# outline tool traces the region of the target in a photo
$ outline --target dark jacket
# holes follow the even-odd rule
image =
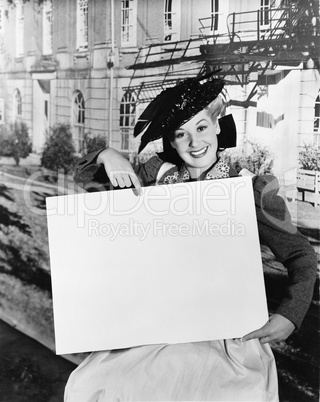
[[[278,261],[286,267],[288,274],[288,284],[285,296],[275,312],[287,318],[299,328],[311,303],[316,276],[317,266],[317,258],[314,250],[308,241],[296,228],[292,223],[290,215],[283,198],[278,195],[279,187],[278,181],[273,175],[253,176],[253,187],[260,242],[267,245],[274,254]],[[110,183],[103,166],[95,162],[100,151],[96,151],[82,158],[76,166],[74,180],[81,187],[90,192],[107,190],[111,188]],[[160,168],[164,162],[157,155],[135,170],[143,186],[154,185]]]

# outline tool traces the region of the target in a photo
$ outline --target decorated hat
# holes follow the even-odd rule
[[[134,130],[134,138],[146,129],[141,138],[139,152],[141,152],[149,142],[159,139],[169,133],[174,131],[188,121],[213,101],[219,94],[222,90],[225,84],[223,80],[211,78],[213,73],[204,76],[195,78],[189,78],[182,81],[173,87],[168,88],[164,90],[149,104],[136,123]],[[203,83],[200,82],[208,79]]]

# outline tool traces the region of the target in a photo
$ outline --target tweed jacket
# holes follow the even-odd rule
[[[283,198],[278,195],[279,187],[278,179],[271,175],[253,176],[253,186],[256,212],[260,242],[267,245],[281,264],[287,269],[288,277],[285,295],[275,312],[284,316],[294,323],[296,330],[300,327],[312,300],[317,268],[317,260],[315,252],[306,237],[301,234],[292,223],[290,215]],[[87,155],[79,160],[75,168],[74,180],[81,187],[90,192],[97,191],[110,190],[111,186],[103,165],[97,164],[97,157],[101,150]],[[155,185],[158,173],[164,162],[159,156],[154,156],[135,170],[143,186]],[[229,176],[236,176],[235,172],[231,170]]]

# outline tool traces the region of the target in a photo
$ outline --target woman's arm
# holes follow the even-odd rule
[[[262,338],[264,342],[286,339],[295,328],[299,328],[304,318],[312,300],[317,269],[317,260],[315,251],[306,238],[300,234],[296,227],[292,224],[289,212],[283,199],[278,195],[279,185],[277,179],[272,176],[259,176],[254,178],[254,191],[260,241],[268,246],[279,261],[286,267],[288,274],[288,284],[285,296],[274,314],[266,325],[259,330],[247,335],[244,340],[255,338]]]
[[[74,180],[80,187],[90,192],[106,190],[117,188],[133,187],[139,194],[141,191],[141,185],[146,186],[155,184],[157,174],[161,166],[164,162],[157,156],[151,157],[146,163],[142,164],[135,170],[126,158],[122,156],[119,152],[112,148],[106,148],[91,153],[81,158],[75,166]]]

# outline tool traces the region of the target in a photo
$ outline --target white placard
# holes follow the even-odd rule
[[[147,344],[192,342],[218,339],[237,338],[264,325],[268,319],[266,300],[251,177],[238,177],[234,178],[143,188],[143,195],[138,197],[129,189],[115,191],[52,197],[46,199],[53,294],[56,347],[57,354],[62,354],[122,348]]]

